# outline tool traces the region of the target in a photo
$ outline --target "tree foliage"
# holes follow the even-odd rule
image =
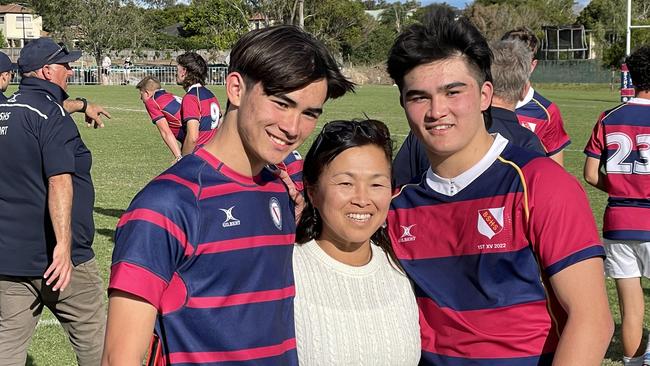
[[[574,20],[573,8],[575,0],[477,0],[465,10],[465,15],[491,40],[498,39],[507,31],[517,27],[526,26],[539,34],[543,25],[561,25],[572,24]]]
[[[241,35],[248,31],[248,13],[245,2],[238,0],[195,0],[183,15],[181,20],[182,28],[187,34],[191,38],[199,45],[207,46],[207,48],[226,49],[232,46]]]
[[[35,11],[43,17],[44,29],[48,31],[55,37],[68,42],[76,41],[82,49],[92,54],[98,64],[103,56],[110,50],[119,50],[127,48],[137,48],[147,36],[148,30],[143,21],[143,13],[135,3],[131,2],[122,3],[118,0],[32,0],[31,5]]]
[[[626,29],[627,17],[625,0],[592,0],[581,12],[577,19],[578,23],[582,24],[588,29],[593,31],[594,38],[597,42],[598,52],[602,55],[603,65],[619,67],[625,55]],[[637,25],[650,24],[650,0],[634,0],[632,11],[632,24]],[[646,44],[650,42],[650,30],[646,29],[638,29],[632,31],[631,43],[633,48],[637,45]]]

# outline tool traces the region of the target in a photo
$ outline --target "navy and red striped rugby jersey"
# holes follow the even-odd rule
[[[650,213],[650,99],[633,98],[627,103],[618,106],[601,114],[593,130],[591,137],[584,150],[586,156],[602,160],[606,173],[606,186],[609,197],[604,216],[603,229],[603,236],[608,239],[617,240],[633,240],[650,241],[650,222],[647,218]]]
[[[156,307],[159,311],[155,332],[162,340],[164,358],[168,365],[244,365],[297,365],[293,313],[294,284],[291,260],[295,229],[294,208],[281,181],[265,168],[260,175],[251,178],[236,173],[203,149],[199,148],[153,180],[138,194],[118,223],[109,289],[123,291],[141,297]]]
[[[199,120],[199,134],[196,146],[205,144],[215,133],[219,123],[221,112],[219,103],[215,95],[207,88],[200,84],[196,84],[189,87],[186,94],[182,99],[182,107],[181,112],[184,129],[188,120]]]
[[[440,192],[440,188],[434,189],[433,173],[430,169],[419,184],[406,185],[393,199],[388,217],[389,234],[398,258],[414,284],[419,307],[422,342],[422,365],[452,366],[463,365],[515,365],[519,366],[550,365],[566,318],[549,285],[548,278],[579,261],[604,255],[585,193],[579,183],[560,166],[547,158],[516,146],[497,136],[491,150],[477,165],[452,180],[447,180],[449,189],[459,182],[465,182],[465,186],[455,190],[455,194]]]
[[[542,96],[531,87],[527,96],[517,105],[516,112],[520,124],[532,131],[538,136],[544,147],[548,156],[554,155],[569,145],[571,142],[570,138],[564,128],[564,123],[559,109],[557,105]]]
[[[163,89],[159,89],[155,91],[153,96],[144,102],[147,111],[154,125],[160,119],[165,118],[168,124],[170,129],[178,141],[182,143],[185,137],[185,132],[182,127],[181,118],[181,98],[172,94]]]

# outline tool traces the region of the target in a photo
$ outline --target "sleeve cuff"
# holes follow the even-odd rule
[[[599,244],[595,244],[595,245],[585,248],[564,258],[557,262],[551,265],[546,268],[546,272],[549,277],[554,275],[566,268],[581,261],[595,257],[600,257],[605,258],[606,254],[603,246]]]
[[[119,290],[142,298],[151,304],[160,311],[160,304],[163,292],[168,285],[168,283],[157,275],[144,268],[132,263],[124,262],[114,264],[111,268],[111,274],[108,288],[109,292],[112,290]]]

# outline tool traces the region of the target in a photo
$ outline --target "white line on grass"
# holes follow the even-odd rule
[[[55,318],[50,318],[52,319],[40,319],[37,325],[37,328],[44,327],[59,325],[59,321]]]
[[[146,113],[146,111],[142,109],[138,109],[126,108],[120,107],[109,106],[105,107],[108,109],[112,109],[116,110],[134,112],[139,112]]]

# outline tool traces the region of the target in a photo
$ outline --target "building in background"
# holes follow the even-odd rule
[[[42,17],[34,13],[31,8],[17,4],[9,4],[7,5],[0,5],[0,29],[6,41],[6,45],[0,45],[0,47],[21,48],[29,41],[40,37],[42,30]]]

